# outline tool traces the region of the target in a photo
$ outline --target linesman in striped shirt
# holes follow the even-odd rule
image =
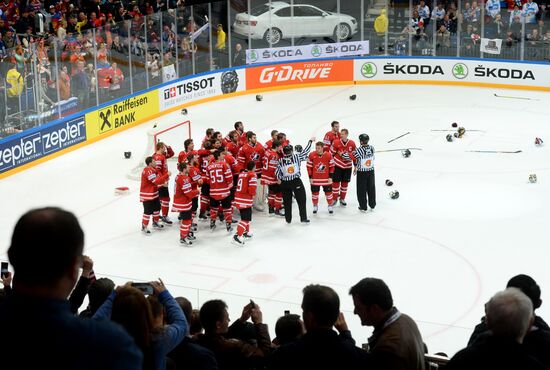
[[[369,144],[369,137],[366,133],[359,136],[360,146],[353,151],[350,156],[353,161],[354,167],[353,175],[357,175],[357,196],[359,204],[359,210],[363,212],[367,212],[367,199],[368,201],[368,206],[372,209],[374,209],[376,205],[375,182],[374,161],[374,148]]]
[[[293,147],[289,145],[284,146],[283,151],[284,157],[279,160],[276,171],[276,176],[281,187],[283,198],[283,202],[285,210],[285,216],[286,222],[290,224],[292,220],[292,194],[295,197],[299,207],[300,219],[302,223],[308,223],[311,221],[307,218],[306,199],[306,195],[304,185],[300,178],[301,173],[300,166],[302,161],[307,161],[312,145],[316,138],[311,138],[306,147],[300,152],[294,155]]]

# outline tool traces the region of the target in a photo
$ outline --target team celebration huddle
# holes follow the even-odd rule
[[[301,178],[301,163],[305,161],[311,190],[314,215],[318,213],[320,192],[322,187],[328,206],[328,214],[334,214],[334,205],[346,206],[347,189],[353,173],[357,178],[357,197],[360,211],[365,212],[376,207],[374,167],[374,149],[369,143],[369,135],[359,134],[359,147],[349,137],[348,129],[340,129],[339,122],[333,121],[322,142],[311,138],[305,147],[298,145],[292,146],[284,133],[275,130],[271,132],[271,139],[263,145],[259,143],[254,132],[244,130],[243,122],[236,122],[232,131],[224,138],[222,134],[209,127],[200,148],[196,149],[192,139],[185,140],[183,150],[179,153],[171,211],[179,213],[181,245],[191,246],[196,239],[198,224],[194,222],[198,210],[198,219],[205,221],[210,220],[210,230],[214,232],[218,220],[225,223],[227,232],[233,232],[233,224],[237,224],[236,231],[231,240],[233,244],[241,246],[252,237],[250,226],[252,219],[252,208],[263,212],[267,197],[269,215],[284,217],[287,223],[291,224],[293,197],[297,202],[301,223],[306,224],[310,222],[307,216],[305,188]],[[165,143],[157,142],[155,154],[146,158],[141,178],[140,200],[143,204],[142,232],[147,235],[152,234],[148,226],[152,215],[152,229],[162,229],[173,224],[169,217],[170,205],[170,195],[168,183],[172,173],[168,170],[167,159],[175,156],[173,149]],[[233,219],[234,209],[239,209],[240,221]]]

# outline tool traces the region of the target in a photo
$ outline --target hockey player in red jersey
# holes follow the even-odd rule
[[[252,219],[252,210],[253,200],[256,193],[257,181],[257,177],[254,171],[255,164],[254,160],[247,163],[246,169],[239,174],[237,184],[235,196],[235,203],[240,212],[241,219],[237,226],[237,231],[233,238],[234,243],[241,246],[244,245],[244,241],[252,237],[250,230],[250,223]]]
[[[171,174],[168,170],[165,174],[160,174],[155,168],[155,164],[152,157],[147,157],[145,161],[146,167],[143,169],[141,177],[140,196],[140,202],[142,202],[144,210],[142,218],[142,232],[147,235],[150,234],[148,227],[151,215],[153,216],[153,228],[158,229],[162,229],[163,225],[158,223],[160,216],[160,211],[161,207],[159,199],[159,188],[158,186],[167,182]]]
[[[282,132],[279,132],[277,135],[277,140],[279,140],[281,144],[281,147],[284,148],[285,146],[290,145],[290,141],[287,138],[286,134]]]
[[[206,135],[201,144],[201,147],[204,147],[204,144],[209,141],[211,139],[214,132],[214,129],[212,128],[208,128],[206,131]]]
[[[174,152],[170,146],[168,146],[162,142],[158,142],[156,145],[156,153],[152,157],[155,164],[155,167],[160,175],[162,175],[168,172],[167,159],[174,156]],[[168,217],[169,208],[170,202],[170,197],[168,189],[168,180],[164,184],[159,185],[159,197],[161,205],[161,219],[165,224],[172,225],[172,221]]]
[[[271,149],[273,141],[277,140],[278,132],[277,130],[272,130],[271,133],[271,139],[266,142],[265,147],[266,151]]]
[[[324,145],[324,151],[330,151],[330,149],[334,141],[335,140],[340,138],[341,136],[339,128],[339,122],[334,120],[331,124],[331,131],[327,132],[324,137],[323,141]]]
[[[230,168],[224,160],[224,153],[221,149],[213,153],[214,159],[215,161],[208,166],[206,170],[210,185],[210,214],[211,218],[210,225],[211,230],[214,230],[216,226],[216,217],[218,212],[218,208],[221,203],[226,224],[227,231],[232,231],[232,222],[230,190],[233,185],[233,176]]]
[[[239,152],[238,160],[241,170],[246,168],[246,164],[251,161],[255,161],[255,171],[258,177],[261,178],[262,160],[265,153],[265,149],[257,142],[255,133],[250,130],[247,134],[247,143],[242,146]]]
[[[238,142],[239,146],[243,146],[247,141],[247,133],[244,129],[244,125],[241,121],[237,121],[234,125],[234,128],[237,132],[239,136]]]
[[[322,185],[327,200],[329,213],[333,214],[333,208],[332,179],[335,165],[332,156],[329,152],[324,151],[324,142],[316,142],[316,151],[309,154],[307,162],[307,169],[310,181],[311,187],[313,207],[313,213],[316,214],[318,210],[319,192]]]
[[[194,235],[190,230],[192,226],[192,201],[198,194],[198,190],[195,189],[192,184],[192,180],[189,176],[188,165],[184,162],[178,164],[179,174],[176,176],[175,183],[174,199],[172,207],[172,212],[179,212],[179,219],[181,220],[180,227],[180,243],[188,246],[193,244],[193,240],[196,239]]]
[[[216,150],[211,147],[211,141],[204,142],[204,148],[198,150],[198,155],[199,167],[201,171],[202,175],[203,183],[201,187],[201,191],[200,210],[199,219],[207,221],[206,212],[209,208],[210,200],[210,187],[209,178],[206,170],[208,166],[213,160],[212,153]]]
[[[184,142],[184,150],[179,153],[178,158],[178,163],[181,163],[187,160],[187,156],[190,154],[197,154],[197,151],[194,150],[194,144],[193,139],[186,139]]]
[[[238,143],[239,136],[238,132],[236,130],[232,130],[224,140],[224,144],[233,157],[237,159],[239,151],[240,147],[239,142]]]
[[[198,156],[192,153],[187,156],[188,171],[188,175],[191,179],[191,184],[193,189],[197,190],[197,194],[192,200],[192,220],[195,220],[196,212],[198,208],[199,194],[199,186],[202,186],[203,180],[198,160]],[[192,231],[196,231],[197,225],[196,223],[192,223]]]
[[[351,179],[352,167],[352,163],[351,159],[347,159],[342,156],[344,153],[348,153],[348,155],[356,149],[356,146],[353,140],[348,139],[349,133],[347,129],[341,129],[341,138],[334,141],[331,148],[331,152],[334,158],[335,166],[332,189],[333,191],[334,205],[340,198],[340,204],[345,207],[347,204],[345,200],[349,183]]]
[[[261,185],[268,186],[268,201],[269,213],[270,215],[274,214],[283,216],[285,215],[281,212],[282,206],[282,194],[280,186],[277,181],[275,172],[279,161],[283,156],[281,143],[276,139],[271,142],[271,147],[267,149],[263,158]]]

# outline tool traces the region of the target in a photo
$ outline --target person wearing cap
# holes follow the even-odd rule
[[[550,350],[550,328],[546,322],[539,316],[535,315],[535,310],[539,308],[542,304],[541,295],[541,290],[539,286],[533,278],[524,274],[513,276],[507,283],[506,288],[516,288],[520,290],[530,299],[533,309],[533,322],[529,330],[523,340],[523,347],[527,353],[545,365],[550,367]],[[490,335],[490,329],[488,325],[486,316],[483,316],[479,324],[475,328],[468,342],[468,347],[476,345],[485,342]]]

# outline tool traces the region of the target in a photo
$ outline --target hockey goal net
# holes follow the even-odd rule
[[[156,144],[161,141],[172,147],[175,153],[173,157],[169,159],[171,161],[176,160],[180,151],[184,149],[184,140],[191,138],[191,121],[187,120],[178,123],[168,122],[158,122],[153,124],[151,128],[147,132],[147,145],[142,156],[137,164],[130,172],[127,177],[133,180],[140,180],[142,171],[145,166],[145,159],[155,153],[156,149]]]

